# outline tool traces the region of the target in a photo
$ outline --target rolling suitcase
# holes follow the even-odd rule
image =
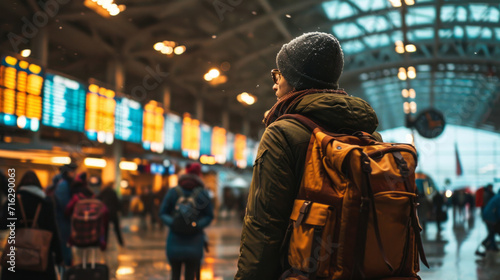
[[[87,264],[86,255],[88,249],[83,249],[82,252],[83,255],[82,260],[82,264],[70,267],[64,274],[63,280],[109,280],[109,270],[107,265],[103,264],[96,264],[95,259],[95,247],[88,250],[90,250],[92,254],[92,261],[90,265]]]

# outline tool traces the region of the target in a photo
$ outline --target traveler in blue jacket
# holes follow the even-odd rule
[[[201,261],[203,257],[203,250],[205,246],[205,235],[203,229],[209,225],[213,219],[213,206],[206,190],[204,184],[200,178],[201,172],[201,166],[197,163],[187,164],[186,170],[186,174],[180,176],[178,186],[169,190],[166,195],[160,208],[160,217],[163,223],[169,227],[169,231],[167,239],[166,250],[167,257],[172,269],[172,280],[179,280],[180,278],[183,263],[185,267],[185,280],[189,280],[200,279],[200,275]],[[190,234],[181,233],[178,222],[182,222],[189,219],[185,216],[178,219],[177,202],[181,197],[186,198],[194,197],[195,205],[192,212],[197,217],[194,221],[189,223],[192,227]]]
[[[488,236],[481,242],[486,248],[487,251],[493,251],[497,252],[499,250],[496,244],[495,239],[495,234],[500,234],[500,190],[494,197],[490,199],[488,203],[485,207],[482,216],[487,226],[488,230]]]

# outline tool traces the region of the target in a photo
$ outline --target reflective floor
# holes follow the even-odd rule
[[[453,222],[453,218],[450,214],[450,219],[442,225],[442,232],[438,236],[436,224],[432,222],[428,223],[423,235],[425,240],[424,244],[428,260],[431,267],[428,269],[422,266],[420,274],[423,280],[443,279],[470,280],[474,279],[487,280],[500,280],[500,253],[487,253],[484,258],[474,255],[478,245],[486,235],[486,229],[481,219],[472,217],[463,219],[459,222]],[[122,223],[127,244],[125,248],[118,248],[113,240],[106,257],[111,270],[116,272],[114,277],[119,280],[132,279],[170,279],[169,270],[165,255],[165,242],[166,230],[151,229],[145,230],[138,230],[139,219],[125,219]],[[237,219],[229,219],[213,223],[207,230],[210,242],[210,250],[203,262],[202,280],[217,279],[223,280],[232,279],[236,271],[241,224]]]

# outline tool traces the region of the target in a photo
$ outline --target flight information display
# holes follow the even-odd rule
[[[56,74],[46,73],[43,91],[43,114],[42,121],[43,125],[64,129],[82,132],[84,131],[85,119],[85,109],[86,95],[85,86],[78,82]]]
[[[89,86],[86,98],[86,108],[85,129],[87,137],[91,140],[100,142],[101,143],[112,144],[114,140],[115,122],[114,116],[116,103],[114,99],[115,92],[106,88],[91,84]]]
[[[6,56],[2,58],[0,65],[0,124],[4,124],[38,132],[42,115],[42,87],[43,83],[42,68],[36,64],[32,64],[26,61],[20,60],[11,56]]]
[[[186,113],[183,118],[182,137],[182,155],[191,159],[198,159],[200,155],[200,124],[199,120],[193,119]]]
[[[216,163],[223,164],[226,162],[226,129],[219,127],[213,127],[212,132],[212,144],[211,153],[215,158]]]
[[[200,127],[200,155],[211,155],[212,137],[212,129],[209,125],[205,124],[201,124]]]
[[[249,167],[253,166],[254,162],[255,161],[258,147],[258,143],[255,141],[251,139],[247,139],[247,166],[249,166]]]
[[[143,146],[146,150],[150,150],[161,154],[164,150],[164,110],[156,101],[152,100],[147,103],[144,108],[143,119],[143,135],[142,133]]]
[[[120,140],[129,142],[140,143],[142,142],[143,111],[140,103],[136,101],[124,97],[116,98],[115,121],[115,137]]]
[[[247,151],[247,139],[245,135],[240,134],[236,134],[234,140],[234,160],[236,164],[237,167],[242,168],[246,168],[247,164],[247,157],[246,159]]]
[[[181,151],[182,145],[182,120],[180,116],[174,114],[167,113],[165,116],[165,149],[173,151]]]

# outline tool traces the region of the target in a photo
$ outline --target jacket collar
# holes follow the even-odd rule
[[[46,194],[45,193],[42,189],[37,186],[31,185],[24,185],[26,186],[22,186],[18,189],[21,191],[24,191],[44,199],[46,198]]]

